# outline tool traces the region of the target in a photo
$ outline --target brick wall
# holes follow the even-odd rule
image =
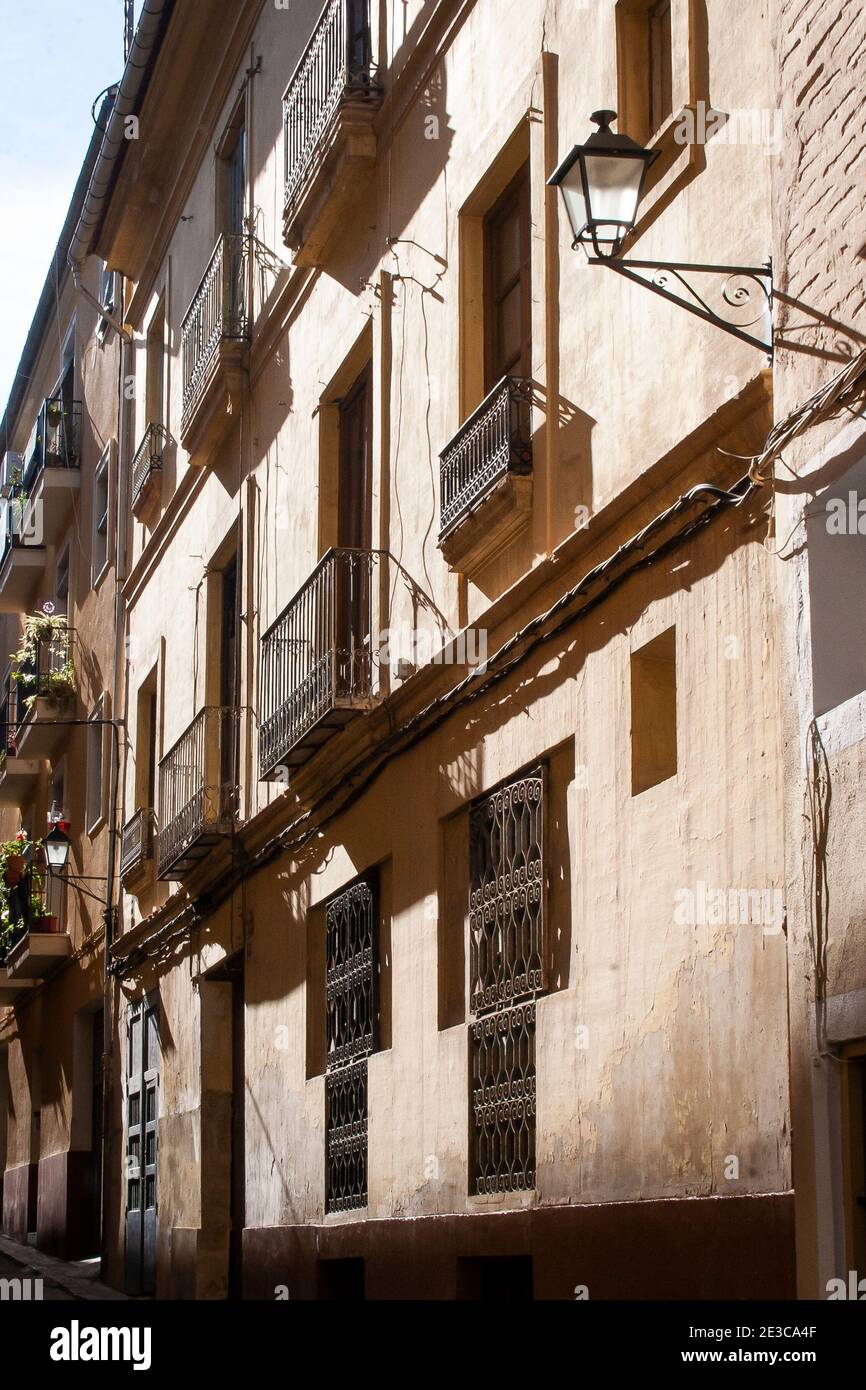
[[[800,351],[781,350],[777,375],[777,417],[831,375],[837,359],[866,345],[866,32],[866,11],[859,0],[777,0],[776,51],[779,106],[781,110],[780,147],[774,160],[774,252],[777,288],[798,303],[777,305],[777,323],[787,341],[799,345]],[[814,314],[828,315],[835,323],[821,322]],[[859,330],[862,340],[847,330]]]

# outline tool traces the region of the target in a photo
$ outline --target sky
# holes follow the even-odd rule
[[[92,133],[91,107],[99,92],[121,77],[123,66],[123,0],[0,0],[0,266],[0,414],[5,409],[20,356]]]

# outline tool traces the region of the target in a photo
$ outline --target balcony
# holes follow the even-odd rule
[[[384,552],[333,549],[324,557],[295,598],[262,638],[260,692],[260,732],[259,755],[261,780],[283,780],[287,769],[301,765],[347,721],[378,702],[378,668],[374,666],[372,634],[376,596],[374,580]]]
[[[6,729],[20,761],[51,760],[68,735],[70,719],[74,716],[75,698],[73,651],[75,635],[61,615],[33,614],[26,619],[23,642],[11,679],[16,691],[15,702],[8,705],[9,716],[15,719]]]
[[[55,545],[66,530],[75,500],[80,492],[80,448],[82,409],[80,403],[66,400],[61,396],[53,396],[44,400],[25,453],[20,491],[26,502],[24,517],[24,533],[32,532],[37,542],[47,545]]]
[[[133,513],[137,518],[146,511],[149,504],[158,493],[163,469],[163,456],[169,442],[168,433],[164,426],[152,423],[147,426],[145,434],[132,460],[131,507]]]
[[[371,45],[369,0],[329,0],[283,97],[285,195],[283,233],[297,265],[319,265],[339,227],[346,226],[347,215],[368,182],[376,160],[377,145],[374,123],[383,92],[371,79]]]
[[[11,979],[7,964],[9,956],[25,935],[26,929],[25,923],[13,923],[10,931],[0,941],[0,1007],[13,1007],[18,998],[39,982],[37,978],[25,978]]]
[[[0,947],[0,965],[5,966],[5,986],[8,990],[25,989],[46,978],[72,954],[70,934],[60,927],[58,916],[52,913],[48,905],[51,883],[46,878],[47,870],[31,858],[18,881],[7,889],[10,927]]]
[[[30,607],[37,584],[44,573],[46,558],[46,552],[41,525],[44,508],[35,509],[19,496],[13,496],[0,502],[0,613],[22,613]]]
[[[235,823],[238,711],[232,708],[206,707],[196,717],[161,762],[159,770],[159,829],[157,839],[157,869],[160,880],[180,880],[208,855],[214,845],[231,832]]]
[[[235,420],[238,398],[243,388],[249,337],[249,239],[244,235],[223,235],[218,241],[208,267],[184,319],[182,329],[182,372],[183,390],[180,441],[184,448],[205,463],[226,436]]]
[[[37,789],[43,766],[39,759],[18,757],[19,709],[20,705],[18,688],[9,671],[3,683],[0,705],[0,807],[20,809],[27,804]]]
[[[10,979],[7,968],[0,963],[0,1007],[13,1007],[20,997],[40,982],[34,979]],[[1,951],[0,951],[0,960],[4,959]]]
[[[126,889],[145,878],[153,863],[155,821],[153,809],[139,808],[124,826],[121,833],[120,876]]]
[[[440,524],[439,547],[451,568],[470,576],[481,569],[528,524],[532,505],[532,459],[531,382],[507,376],[497,385],[464,424],[440,457]]]

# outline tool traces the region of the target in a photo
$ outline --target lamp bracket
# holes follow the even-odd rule
[[[772,261],[762,267],[736,266],[621,259],[615,256],[588,256],[589,264],[603,264],[737,338],[766,353],[772,362],[774,347],[772,325],[773,283]],[[763,320],[770,325],[767,337],[760,337],[746,330]],[[707,287],[694,284],[695,277],[708,277]]]

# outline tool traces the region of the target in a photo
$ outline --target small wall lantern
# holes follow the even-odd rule
[[[613,132],[610,126],[617,116],[614,110],[599,110],[589,118],[599,127],[583,145],[576,145],[550,178],[549,184],[560,188],[573,232],[574,245],[590,241],[598,256],[618,255],[626,236],[634,229],[647,171],[659,152],[643,148],[627,135]]]
[[[573,248],[589,245],[596,254],[587,256],[590,264],[602,264],[747,343],[773,356],[772,307],[773,292],[772,263],[768,260],[763,267],[704,264],[621,259],[624,240],[634,231],[648,169],[660,151],[645,149],[626,135],[610,130],[617,113],[611,110],[598,110],[590,118],[599,128],[581,145],[576,145],[547,181],[549,185],[560,188],[573,235]],[[763,319],[768,326],[767,337],[759,337],[746,330]],[[712,295],[704,286],[701,276],[722,282]]]
[[[71,842],[68,834],[69,824],[63,817],[63,813],[56,800],[52,805],[48,818],[50,829],[43,842],[46,859],[49,870],[53,873],[62,871],[67,866]]]

